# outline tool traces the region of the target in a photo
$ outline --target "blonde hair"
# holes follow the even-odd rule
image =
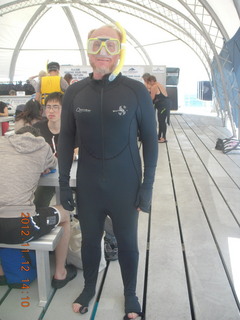
[[[116,25],[112,25],[108,24],[110,25],[104,25],[101,27],[93,29],[88,33],[88,39],[90,38],[93,32],[102,28],[105,27],[112,29],[116,31],[119,37],[121,43],[122,41],[122,37],[123,39],[122,33]]]
[[[47,72],[43,70],[40,71],[38,77],[39,75],[39,78],[46,76],[47,76]]]

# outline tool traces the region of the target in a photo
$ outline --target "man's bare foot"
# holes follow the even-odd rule
[[[138,299],[138,297],[134,295],[131,296],[125,296],[125,313],[124,320],[138,319],[142,319],[143,317],[143,313],[140,311],[136,311],[141,309],[140,306]],[[131,310],[135,310],[133,312],[129,311]]]
[[[75,313],[79,313],[79,312],[81,305],[78,303],[73,303],[72,306],[72,308]]]
[[[79,313],[83,314],[87,312],[88,311],[88,307],[85,307],[78,303],[73,303],[72,306],[72,308],[75,313]]]
[[[87,311],[88,313],[88,307],[90,300],[94,297],[95,293],[95,289],[89,288],[90,289],[84,288],[82,292],[73,303],[72,306],[73,311],[76,313],[85,314]]]
[[[132,313],[129,313],[124,316],[124,320],[127,320],[131,319],[129,320],[134,319],[132,320],[137,319],[135,320],[139,319],[143,319],[143,314],[142,312],[138,313],[130,312]]]

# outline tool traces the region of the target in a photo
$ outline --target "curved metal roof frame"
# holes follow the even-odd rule
[[[39,20],[49,9],[47,6],[50,2],[40,1],[34,1],[38,3],[44,2],[37,10],[33,16],[30,20],[19,38],[17,45],[16,45],[13,53],[9,73],[9,77],[11,81],[13,79],[17,58],[27,36],[32,29]],[[63,9],[68,18],[70,24],[77,40],[79,50],[81,54],[83,65],[87,65],[86,59],[86,55],[83,46],[82,40],[75,22],[70,10],[68,7],[63,7]],[[76,4],[75,8],[83,11],[89,14],[95,13],[95,17],[99,20],[105,23],[110,23],[108,22],[114,23],[114,20],[109,17],[98,10],[88,5],[81,6],[80,9],[77,5],[79,5],[77,2]],[[152,65],[151,59],[146,51],[142,46],[139,41],[132,36],[128,31],[128,39],[131,39],[137,51],[141,50],[140,54],[144,59],[146,64]],[[14,7],[8,11],[8,13],[16,10],[15,4],[17,4],[17,10],[19,9],[20,1],[19,1],[13,5]],[[28,0],[23,0],[21,8],[29,7]],[[37,4],[35,3],[32,5],[34,6]]]
[[[32,6],[42,5],[42,11],[48,5],[52,3],[63,3],[70,4],[75,7],[79,7],[83,11],[85,7],[96,12],[97,13],[96,7],[103,8],[109,8],[115,10],[122,11],[134,16],[138,17],[144,14],[148,17],[144,18],[150,22],[154,12],[156,21],[160,17],[171,22],[173,27],[179,27],[184,30],[188,36],[192,35],[195,40],[202,51],[207,51],[209,57],[212,49],[217,51],[221,50],[223,39],[228,40],[229,38],[221,22],[209,5],[205,0],[197,0],[193,2],[192,0],[178,0],[187,11],[192,16],[194,23],[185,15],[178,11],[174,8],[161,1],[154,0],[144,1],[104,1],[104,3],[98,0],[93,1],[87,0],[83,1],[73,0],[46,0],[22,0],[18,1],[14,1],[0,7],[0,14],[2,15],[17,10]],[[163,24],[159,25],[156,23],[155,25],[168,32],[169,32],[169,25],[164,26]],[[99,14],[104,15],[110,22],[111,19],[98,10]],[[187,43],[181,35],[177,38]],[[145,51],[141,47],[141,43],[137,46],[147,55]],[[77,32],[76,28],[72,26],[75,36]],[[210,48],[206,48],[206,42]],[[202,30],[202,33],[199,37],[199,34]],[[24,38],[24,34],[20,37]],[[79,47],[81,50],[81,46],[79,43]],[[66,13],[66,7],[64,8]],[[147,60],[150,62],[148,57]]]
[[[190,47],[198,56],[202,62],[210,78],[210,64],[211,62],[210,55],[214,52],[216,56],[215,44],[220,38],[222,42],[223,36],[228,39],[226,32],[219,20],[215,16],[207,30],[201,20],[204,21],[204,16],[210,16],[204,8],[201,13],[201,18],[196,12],[199,5],[197,0],[194,5],[188,5],[189,0],[178,0],[192,16],[197,22],[197,24],[192,21],[185,15],[171,7],[161,1],[149,1],[144,5],[139,1],[130,1],[124,4],[120,1],[116,1],[102,4],[97,1],[81,1],[74,0],[70,1],[57,1],[59,3],[70,3],[75,8],[82,10],[89,14],[93,13],[98,14],[98,19],[103,21],[103,16],[108,22],[113,20],[95,8],[94,5],[100,7],[108,7],[114,10],[122,11],[137,17],[141,16],[145,20],[155,24],[155,25],[173,35]],[[12,2],[7,5],[3,5],[0,9],[1,14],[4,14],[31,6],[41,5],[40,9],[38,9],[33,18],[29,21],[18,42],[13,54],[9,77],[13,78],[15,66],[19,52],[28,34],[36,23],[48,9],[46,6],[52,3],[56,3],[56,1],[33,0],[22,0]],[[79,34],[69,8],[63,7],[71,25],[77,41],[83,63],[86,63],[81,38]],[[146,51],[140,43],[128,32],[128,36],[135,42],[135,49],[141,51],[141,54],[150,66],[152,63]],[[219,37],[219,32],[211,32],[212,29],[216,30],[215,21],[216,19],[221,29],[221,37]],[[159,4],[155,9],[152,4]],[[210,38],[209,34],[213,34],[213,39]],[[152,21],[154,19],[155,23]]]
[[[15,47],[12,57],[9,73],[10,79],[13,79],[17,58],[26,38],[39,19],[48,11],[47,5],[52,4],[64,4],[69,5],[90,15],[94,15],[98,20],[109,23],[114,21],[101,10],[106,8],[120,12],[124,12],[135,17],[140,17],[171,34],[178,39],[182,41],[192,49],[197,54],[204,66],[211,81],[211,62],[214,57],[218,67],[226,104],[228,106],[228,95],[226,88],[224,76],[218,54],[223,46],[223,42],[228,40],[229,37],[222,23],[209,4],[208,0],[177,0],[181,7],[180,11],[162,1],[156,0],[125,0],[121,1],[101,0],[87,0],[83,1],[75,0],[21,0],[10,2],[4,5],[0,6],[0,16],[20,9],[32,6],[40,6],[30,20],[23,31]],[[83,47],[82,41],[72,14],[70,8],[62,7],[65,13],[73,30],[81,56],[83,64],[86,64],[86,56]],[[152,65],[152,63],[145,48],[128,32],[128,41],[133,43],[135,48],[145,60],[146,64]],[[236,10],[240,11],[239,6],[235,0]],[[228,115],[232,123],[230,109],[228,109]]]
[[[9,79],[13,79],[16,64],[17,60],[20,50],[22,47],[27,36],[31,31],[35,25],[50,8],[46,7],[46,5],[41,5],[29,21],[22,33],[15,47],[12,57],[9,73]],[[77,27],[71,12],[68,7],[63,7],[63,9],[66,15],[73,30],[75,37],[77,41],[79,51],[81,55],[82,60],[85,65],[87,64],[82,41]]]

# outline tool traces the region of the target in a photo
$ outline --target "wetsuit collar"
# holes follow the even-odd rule
[[[93,77],[93,73],[90,73],[89,76],[91,80],[97,83],[101,83],[106,84],[110,83],[109,79],[109,75],[111,74],[105,74],[102,79],[98,80],[94,79]],[[118,79],[121,75],[121,73],[119,73],[116,78],[111,82],[115,82],[117,78]]]

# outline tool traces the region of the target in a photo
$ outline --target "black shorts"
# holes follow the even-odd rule
[[[27,213],[22,212],[21,217],[17,218],[0,218],[0,243],[12,244],[23,243],[35,240],[48,233],[59,224],[60,220],[60,212],[56,208],[52,207],[47,207],[43,208],[39,208],[37,211],[35,216],[31,216]]]

